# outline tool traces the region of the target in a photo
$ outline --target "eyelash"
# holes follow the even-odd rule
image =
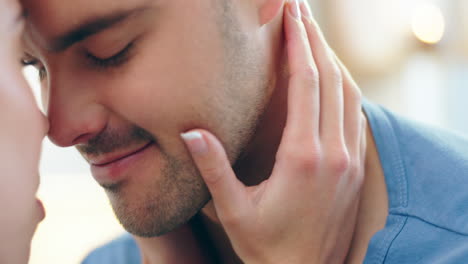
[[[110,68],[114,68],[118,67],[122,65],[129,60],[130,56],[130,52],[135,44],[132,42],[127,45],[124,49],[120,51],[116,54],[109,58],[103,59],[99,58],[88,52],[86,53],[86,57],[94,66],[105,69]],[[23,67],[30,66],[34,66],[39,72],[39,78],[42,82],[47,76],[46,68],[40,63],[40,61],[34,58],[28,59],[21,59],[21,63]],[[31,55],[26,55],[29,56]]]
[[[131,42],[123,49],[116,54],[111,57],[104,59],[99,58],[88,52],[86,54],[86,58],[90,61],[92,65],[96,67],[105,69],[110,68],[116,68],[122,65],[127,62],[130,58],[131,52],[134,46],[134,42]]]
[[[24,67],[29,66],[33,66],[38,70],[39,74],[39,80],[41,81],[45,79],[47,75],[47,72],[45,67],[41,64],[39,60],[32,58],[30,59],[21,59],[21,63],[23,66]]]

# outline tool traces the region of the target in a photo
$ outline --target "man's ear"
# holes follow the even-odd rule
[[[283,7],[286,0],[253,0],[255,1],[258,8],[258,13],[260,20],[260,24],[263,25],[267,24],[272,20],[279,14]]]

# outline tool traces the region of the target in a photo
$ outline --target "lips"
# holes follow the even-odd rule
[[[102,167],[106,166],[130,156],[137,153],[146,148],[154,142],[151,141],[139,147],[138,147],[131,150],[128,150],[122,153],[115,152],[110,154],[94,158],[88,158],[88,162],[93,166]]]
[[[42,202],[42,201],[37,198],[36,199],[36,205],[37,205],[39,222],[43,220],[45,218],[46,214],[44,206]]]
[[[101,186],[118,184],[129,179],[132,176],[139,175],[147,166],[145,161],[156,158],[155,154],[157,154],[155,142],[151,141],[130,150],[116,152],[97,158],[88,160],[91,165],[91,171],[94,178]]]

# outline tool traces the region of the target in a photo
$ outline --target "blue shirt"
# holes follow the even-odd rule
[[[389,197],[389,215],[384,229],[376,233],[370,241],[364,263],[368,264],[381,263],[395,264],[400,263],[434,263],[463,264],[468,263],[468,138],[441,129],[420,124],[398,117],[383,108],[365,101],[364,108],[373,132],[384,173]]]
[[[142,262],[141,258],[140,251],[135,241],[130,234],[125,234],[120,237],[109,243],[91,252],[85,259],[81,264],[141,264]]]
[[[389,264],[416,263],[433,264],[439,263],[448,264],[468,264],[468,138],[441,129],[420,124],[401,118],[377,105],[364,101],[363,105],[376,143],[386,182],[389,201],[389,214],[384,229],[376,233],[370,241],[364,263],[369,264]],[[83,264],[140,264],[139,251],[129,235],[91,253]]]

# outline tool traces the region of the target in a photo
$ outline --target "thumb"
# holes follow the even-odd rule
[[[222,145],[216,137],[207,131],[201,130],[192,130],[188,132],[181,134],[181,136],[186,145],[212,196],[213,200],[218,216],[222,220],[223,216],[230,217],[237,215],[241,205],[245,204],[246,196],[246,187],[237,178],[232,168]]]

